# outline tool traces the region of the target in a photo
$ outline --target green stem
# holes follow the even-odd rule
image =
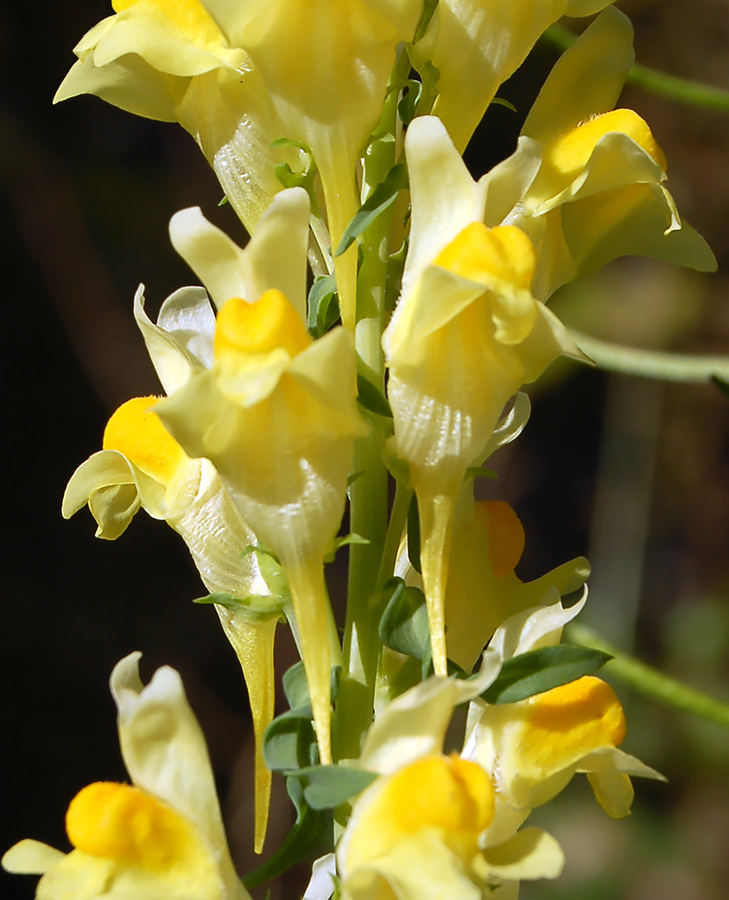
[[[581,350],[595,362],[600,368],[631,375],[661,380],[691,383],[709,383],[716,379],[722,382],[729,382],[729,356],[698,356],[637,349],[607,342],[572,330],[572,335]]]
[[[713,86],[667,74],[640,64],[634,64],[629,71],[626,81],[654,94],[685,104],[721,112],[729,112],[729,91]],[[578,39],[578,35],[561,25],[553,24],[542,36],[544,40],[562,51],[566,50]]]
[[[572,623],[568,628],[568,638],[580,645],[609,652],[615,658],[606,665],[606,671],[610,672],[636,691],[660,703],[700,717],[729,729],[729,705],[685,684],[618,650],[603,639],[589,627]]]
[[[406,487],[399,481],[397,481],[395,495],[377,579],[378,593],[390,577],[392,577],[397,559],[397,554],[405,527],[409,508],[413,493],[412,488]]]

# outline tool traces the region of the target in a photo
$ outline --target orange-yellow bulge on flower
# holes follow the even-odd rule
[[[104,450],[115,450],[121,453],[146,475],[162,483],[168,483],[179,468],[188,458],[184,451],[164,427],[152,408],[161,398],[149,396],[131,399],[118,408],[110,418],[105,429],[102,444]]]
[[[117,14],[134,7],[139,7],[145,11],[157,15],[162,20],[176,27],[190,41],[213,50],[221,45],[223,38],[220,30],[200,0],[112,0],[111,6]]]
[[[494,794],[489,775],[478,765],[454,754],[448,757],[438,755],[426,756],[404,767],[388,778],[373,800],[357,816],[356,826],[348,843],[344,863],[347,869],[353,869],[386,855],[402,840],[416,836],[423,830],[436,829],[442,840],[466,866],[479,854],[478,837],[490,824],[494,811]]]
[[[518,766],[520,777],[538,778],[565,768],[589,753],[603,747],[617,747],[624,738],[626,729],[625,718],[622,707],[612,688],[602,680],[593,676],[585,676],[573,682],[534,696],[525,701],[523,718],[521,743],[529,750],[520,756]]]
[[[86,786],[72,800],[66,815],[66,828],[70,842],[76,849],[93,856],[109,858],[128,865],[136,865],[149,869],[168,869],[195,851],[196,838],[191,823],[154,797],[138,788],[125,784],[101,782]]]
[[[571,131],[561,136],[546,150],[545,161],[561,174],[565,176],[574,176],[586,165],[598,141],[605,135],[612,132],[625,134],[650,155],[653,159],[665,172],[667,168],[666,158],[647,124],[637,113],[629,109],[618,109],[596,116],[577,126]]]
[[[255,302],[249,303],[239,298],[232,298],[223,305],[217,317],[214,344],[215,355],[219,357],[229,352],[248,354],[264,354],[280,348],[285,350],[292,358],[307,348],[312,341],[301,318],[283,293],[276,289],[269,289]]]

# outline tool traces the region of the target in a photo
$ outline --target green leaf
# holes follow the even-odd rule
[[[282,678],[284,693],[292,711],[308,709],[311,718],[311,705],[309,691],[303,662],[299,661],[291,666],[284,674]],[[342,670],[340,666],[336,666],[331,669],[330,684],[331,700],[335,703],[339,690],[339,684]]]
[[[302,784],[306,801],[311,808],[317,810],[332,809],[344,803],[367,787],[371,782],[377,778],[377,774],[363,770],[334,765],[314,766],[299,770],[290,776],[297,778]]]
[[[421,15],[414,36],[414,43],[421,39],[426,32],[438,4],[439,0],[424,0]]]
[[[275,616],[283,616],[283,607],[287,599],[276,596],[252,594],[237,598],[234,594],[226,592],[216,592],[199,598],[194,598],[193,603],[204,605],[213,604],[221,606],[233,612],[237,612],[254,621],[263,621],[268,620]]]
[[[563,644],[559,644],[531,651],[517,656],[504,662],[499,675],[493,684],[480,696],[490,704],[501,704],[517,702],[571,682],[585,675],[595,672],[613,657],[610,654],[594,649]]]
[[[305,802],[303,786],[296,778],[288,778],[286,784],[288,793],[296,810],[296,822],[278,850],[264,863],[245,876],[241,880],[246,888],[251,889],[280,875],[302,860],[318,855],[332,847],[331,831],[332,827],[331,813],[325,811],[313,809]]]
[[[321,337],[334,327],[340,316],[335,276],[331,274],[318,277],[314,282],[309,292],[307,304],[307,329],[315,340]]]
[[[408,512],[407,526],[408,540],[408,555],[410,563],[415,571],[421,574],[420,546],[420,523],[417,496],[413,494]]]
[[[370,540],[356,533],[351,533],[345,536],[335,538],[331,549],[324,559],[325,564],[333,562],[337,552],[341,547],[349,545],[366,545],[370,544]]]
[[[507,100],[503,98],[498,97],[494,97],[492,101],[491,100],[491,105],[497,105],[505,107],[514,112],[518,112],[517,108],[513,104]]]
[[[266,765],[272,771],[288,772],[318,763],[318,753],[315,734],[313,726],[311,707],[302,706],[284,713],[274,719],[268,726],[264,735],[263,748]]]
[[[498,479],[498,474],[492,470],[481,467],[468,467],[465,473],[464,480],[469,480],[481,477],[486,477],[492,479]]]
[[[404,86],[405,92],[398,104],[398,114],[404,126],[409,125],[415,116],[422,93],[423,87],[420,81],[409,79]]]
[[[393,416],[390,406],[384,394],[370,381],[365,376],[358,374],[357,377],[358,402],[366,409],[375,414],[385,418],[392,418]]]
[[[393,204],[399,192],[407,187],[408,183],[406,164],[400,163],[392,167],[383,181],[375,188],[348,225],[345,230],[335,256],[343,254],[354,242],[360,234],[386,210]]]
[[[711,378],[712,383],[721,391],[726,395],[729,395],[729,381],[721,378],[715,375],[712,375]]]
[[[386,606],[379,627],[379,636],[383,643],[392,649],[422,661],[428,661],[430,657],[430,638],[425,598],[422,591],[415,587],[407,586],[401,578],[395,577],[388,580],[383,589],[383,602]]]

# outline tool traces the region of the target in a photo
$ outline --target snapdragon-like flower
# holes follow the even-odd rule
[[[66,815],[66,828],[73,850],[67,854],[34,840],[25,839],[7,851],[2,860],[3,867],[10,872],[43,875],[37,889],[38,900],[90,900],[133,897],[142,900],[248,900],[249,896],[237,876],[229,853],[204,736],[186,698],[179,674],[169,667],[160,668],[145,688],[138,674],[138,652],[118,662],[111,676],[111,687],[119,712],[119,736],[122,754],[133,784],[96,783],[83,788],[72,800]]]
[[[355,360],[352,334],[340,327],[316,342],[309,337],[303,319],[306,300],[306,257],[309,203],[305,190],[297,188],[280,193],[245,250],[241,250],[196,210],[182,211],[171,221],[171,235],[176,248],[200,276],[220,309],[216,323],[213,366],[199,371],[156,408],[166,428],[191,456],[209,458],[223,479],[241,513],[263,545],[281,561],[287,575],[302,656],[310,689],[315,723],[322,761],[330,760],[330,670],[340,650],[324,581],[323,566],[342,518],[355,438],[367,431],[356,407]]]
[[[74,50],[78,58],[57,91],[55,102],[85,93],[93,93],[110,103],[135,114],[164,121],[177,121],[194,137],[218,177],[225,192],[247,228],[252,229],[280,186],[274,175],[274,156],[269,144],[284,133],[267,94],[244,49],[230,43],[200,0],[113,0],[114,15],[103,19],[84,36]]]
[[[599,678],[586,676],[515,703],[492,705],[478,698],[471,703],[463,753],[465,757],[482,765],[491,775],[496,793],[495,814],[485,839],[488,844],[500,842],[526,819],[533,808],[550,800],[565,787],[577,772],[586,773],[599,802],[611,816],[622,817],[629,813],[633,795],[630,775],[662,779],[660,774],[618,748],[625,735],[625,718],[620,702],[611,687]],[[584,599],[566,610],[559,602],[513,615],[498,629],[488,648],[505,661],[528,651],[559,644],[564,626],[580,612],[585,603]]]
[[[281,138],[302,142],[310,149],[321,176],[332,246],[336,250],[345,228],[359,206],[354,180],[356,163],[379,118],[398,44],[411,39],[420,12],[421,0],[271,0],[265,4],[243,0],[235,4],[221,0],[115,0],[115,14],[95,26],[74,49],[79,59],[57,92],[57,101],[82,93],[93,93],[132,112],[163,120],[177,120],[196,138],[249,232],[280,186],[276,181],[271,143]],[[352,330],[355,313],[356,252],[354,248],[335,261],[343,322]]]
[[[554,588],[562,595],[572,593],[582,587],[591,569],[584,556],[574,559],[530,582],[522,582],[514,571],[524,551],[525,535],[521,522],[512,507],[503,501],[474,501],[470,487],[465,487],[458,501],[448,570],[449,574],[445,597],[445,616],[448,658],[466,671],[471,671],[486,645],[503,622],[521,611],[535,607],[547,598],[553,601]],[[406,562],[407,554],[402,552],[395,572],[411,583],[418,578]]]
[[[509,78],[523,62],[541,34],[562,16],[587,16],[596,13],[612,0],[520,0],[439,0],[428,33],[415,49],[417,54],[431,60],[439,72],[437,88],[439,94],[433,111],[445,124],[456,146],[462,152],[501,84]]]
[[[456,753],[443,754],[443,740],[455,706],[475,697],[489,686],[500,670],[499,654],[488,652],[478,675],[471,681],[431,678],[392,701],[377,717],[366,738],[358,765],[381,776],[356,799],[349,822],[336,850],[337,869],[341,878],[341,895],[352,900],[375,896],[409,900],[434,895],[476,900],[505,882],[513,888],[520,879],[553,878],[560,873],[564,857],[554,838],[534,827],[506,836],[498,846],[485,847],[483,838],[493,822],[496,795],[490,774],[479,763]]]
[[[417,494],[421,526],[421,561],[436,673],[446,674],[444,611],[448,561],[455,507],[467,467],[479,463],[508,400],[524,384],[534,381],[559,354],[581,355],[566,330],[551,312],[533,297],[530,288],[535,268],[534,248],[526,235],[514,226],[487,228],[482,222],[485,195],[484,186],[473,182],[437,119],[430,117],[414,120],[405,138],[412,197],[411,247],[403,278],[403,292],[382,340],[389,372],[388,394],[394,417],[394,452],[409,464],[410,481]]]
[[[611,8],[602,13],[555,65],[525,121],[517,153],[486,176],[488,195],[483,220],[490,225],[507,223],[516,225],[528,234],[537,252],[537,270],[533,285],[534,295],[545,301],[560,285],[595,270],[611,260],[629,254],[649,257],[709,272],[716,267],[714,256],[702,238],[681,218],[665,185],[667,164],[663,153],[647,124],[632,109],[613,109],[633,60],[631,23],[621,12]]]
[[[154,411],[159,397],[141,397],[125,402],[111,417],[104,432],[103,449],[84,462],[71,477],[63,499],[62,512],[66,519],[87,504],[98,524],[97,537],[114,540],[125,530],[140,507],[155,518],[164,520],[184,539],[206,588],[213,594],[228,594],[237,599],[229,606],[214,604],[222,626],[240,661],[249,694],[256,744],[255,778],[256,810],[255,846],[260,853],[265,833],[272,778],[264,763],[262,751],[263,733],[273,717],[275,693],[273,650],[276,626],[287,607],[287,593],[270,578],[264,578],[257,554],[245,551],[257,542],[253,532],[240,515],[211,462],[205,459],[191,459],[164,428]],[[212,363],[215,317],[204,289],[182,288],[163,303],[156,325],[145,314],[142,287],[135,298],[135,316],[164,389],[171,393],[185,383],[195,369],[205,368]]]

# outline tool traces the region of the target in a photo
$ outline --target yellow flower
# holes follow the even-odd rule
[[[575,681],[515,703],[491,706],[478,698],[471,703],[463,756],[484,766],[492,777],[496,793],[495,815],[485,839],[488,844],[500,842],[526,819],[533,808],[548,801],[563,789],[577,772],[586,772],[600,805],[612,816],[619,817],[629,814],[633,793],[629,775],[663,779],[660,774],[617,748],[625,736],[625,718],[618,699],[610,686],[594,676],[585,676]],[[565,610],[560,603],[525,611],[510,618],[498,629],[488,647],[502,659],[512,658],[528,651],[559,643],[563,627],[584,607],[584,600]]]
[[[473,182],[437,119],[431,117],[415,120],[408,131],[406,146],[411,182],[412,208],[411,246],[404,274],[402,295],[382,340],[389,372],[388,394],[394,417],[394,452],[409,464],[410,480],[418,496],[421,527],[421,558],[436,673],[446,674],[444,606],[448,561],[455,506],[467,468],[480,462],[508,399],[524,384],[535,380],[559,354],[581,355],[561,323],[530,291],[536,261],[531,241],[513,225],[488,229],[481,221],[484,197],[481,185]]]
[[[279,187],[274,175],[273,141],[285,137],[308,145],[321,176],[332,246],[335,250],[359,203],[355,185],[355,167],[379,118],[398,44],[411,38],[420,12],[421,0],[309,0],[231,3],[219,0],[120,0],[114,6],[117,14],[102,21],[82,39],[75,51],[79,58],[59,89],[56,100],[91,92],[132,112],[158,119],[178,121],[196,138],[249,232]],[[353,330],[355,313],[356,249],[335,260],[343,323]]]
[[[666,160],[647,124],[630,109],[612,110],[633,60],[631,26],[627,18],[615,9],[606,10],[558,61],[528,115],[516,153],[486,176],[487,199],[483,220],[492,225],[508,222],[525,230],[534,244],[538,258],[533,290],[536,296],[545,301],[556,288],[579,275],[594,271],[612,259],[629,254],[655,258],[704,271],[714,270],[716,264],[712,253],[701,237],[681,218],[666,187]]]
[[[476,900],[500,884],[512,884],[518,880],[558,876],[563,864],[562,851],[551,836],[533,827],[507,836],[498,846],[486,847],[483,839],[493,821],[496,797],[491,777],[481,764],[457,754],[442,755],[442,742],[455,705],[478,696],[495,678],[501,662],[496,654],[487,654],[480,672],[471,683],[434,677],[399,696],[377,717],[366,738],[361,757],[356,764],[381,776],[356,799],[349,823],[335,851],[343,896],[352,900],[372,896],[408,899],[432,895],[437,884],[437,895]]]
[[[197,141],[246,227],[252,229],[280,186],[273,173],[274,157],[269,144],[283,134],[283,128],[245,51],[230,44],[200,0],[117,0],[113,5],[116,14],[101,21],[84,36],[75,49],[78,60],[66,76],[55,97],[55,102],[88,92],[135,114],[164,121],[178,121]]]
[[[73,850],[67,855],[35,840],[23,840],[7,851],[2,860],[3,868],[14,873],[43,874],[37,889],[38,900],[95,900],[102,897],[152,900],[246,900],[249,896],[236,875],[229,853],[204,736],[187,702],[178,672],[166,667],[159,669],[145,688],[138,677],[138,652],[123,659],[112,672],[111,687],[119,712],[119,737],[123,756],[133,784],[95,783],[83,788],[71,802],[66,817],[66,828]]]
[[[523,527],[513,508],[503,501],[474,501],[470,488],[465,487],[458,501],[448,569],[449,573],[445,598],[445,617],[448,659],[470,672],[492,635],[507,618],[519,612],[553,600],[554,590],[561,594],[571,593],[581,588],[589,574],[589,564],[584,557],[575,558],[529,583],[522,582],[514,571],[523,553],[525,538]],[[405,562],[407,554],[402,552],[396,572],[410,583],[418,580],[415,574]]]
[[[126,402],[112,415],[104,432],[103,448],[80,466],[70,480],[63,499],[62,512],[67,519],[87,503],[98,524],[97,537],[115,540],[126,528],[141,506],[153,517],[165,520],[184,540],[206,587],[212,593],[229,593],[249,602],[228,608],[216,603],[215,607],[224,630],[239,659],[248,688],[256,742],[256,848],[260,852],[265,834],[272,778],[262,758],[263,733],[273,717],[275,692],[273,650],[276,626],[286,609],[286,597],[279,596],[262,574],[256,554],[244,554],[246,548],[257,543],[255,534],[241,517],[213,465],[207,459],[191,459],[165,429],[154,411],[159,397],[141,397]],[[214,315],[205,291],[191,287],[172,294],[162,306],[156,325],[145,314],[141,287],[135,299],[135,315],[162,383],[170,392],[186,382],[193,371],[211,364]]]
[[[462,152],[501,84],[509,78],[523,62],[541,34],[563,15],[576,16],[592,15],[607,5],[611,0],[544,0],[536,4],[531,0],[511,0],[507,3],[497,0],[439,0],[429,31],[415,49],[420,55],[430,58],[440,73],[437,89],[439,93],[433,112],[444,122],[458,150]]]
[[[279,557],[288,578],[300,647],[310,687],[316,729],[323,762],[330,759],[330,670],[340,651],[323,578],[323,564],[342,518],[355,438],[366,430],[356,407],[354,344],[350,333],[340,327],[314,343],[307,334],[302,315],[305,305],[308,198],[302,188],[281,192],[243,252],[192,209],[177,215],[170,224],[173,243],[200,276],[220,308],[216,324],[213,367],[195,372],[189,380],[156,408],[166,428],[191,456],[209,458],[220,474],[245,520],[251,525],[261,543]]]

